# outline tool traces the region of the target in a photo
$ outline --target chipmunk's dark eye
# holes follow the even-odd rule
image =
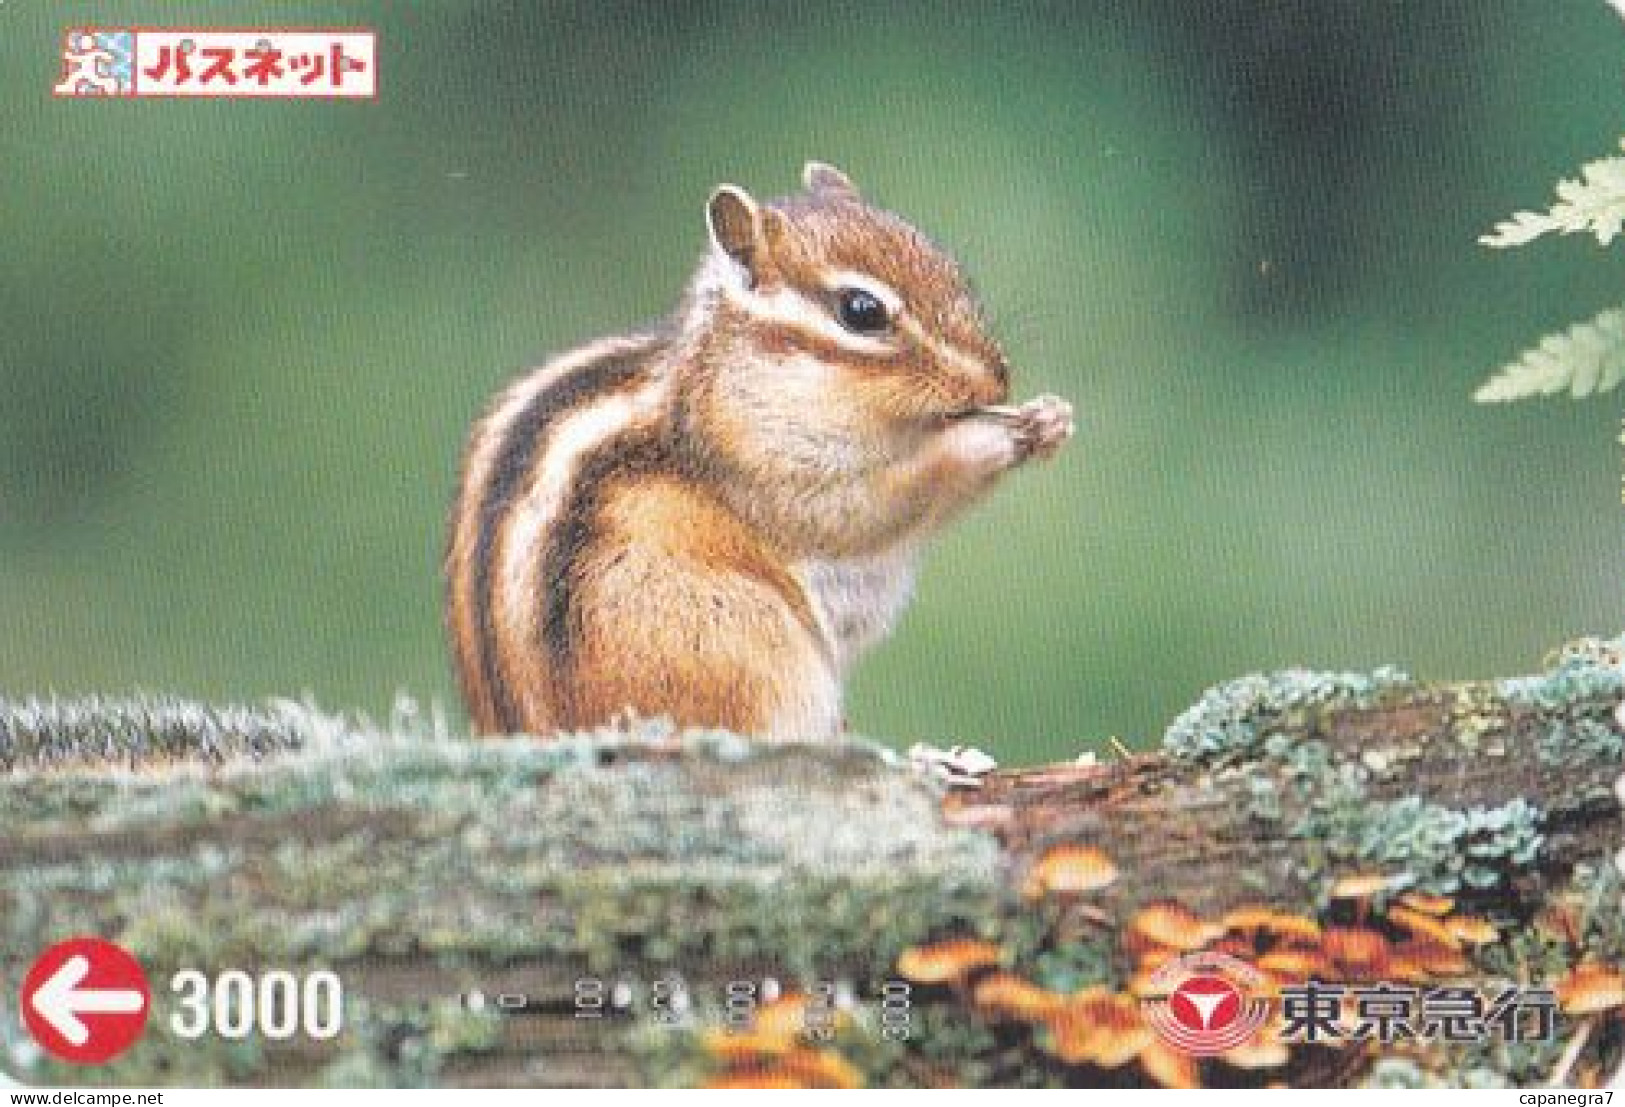
[[[889,313],[880,299],[868,291],[854,288],[847,288],[837,291],[837,316],[841,325],[850,332],[860,335],[875,335],[887,330],[891,322]]]

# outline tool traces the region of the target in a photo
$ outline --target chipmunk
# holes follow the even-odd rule
[[[449,529],[446,616],[461,687],[479,732],[547,734],[602,725],[630,713],[775,739],[816,739],[840,732],[842,679],[860,653],[887,635],[909,598],[920,542],[1026,459],[1053,454],[1073,432],[1071,407],[1052,395],[1007,408],[1009,369],[957,264],[901,218],[867,204],[845,173],[815,161],[803,169],[804,193],[762,204],[733,184],[716,187],[706,207],[710,246],[673,318],[650,329],[593,342],[524,375],[501,393],[471,433]]]

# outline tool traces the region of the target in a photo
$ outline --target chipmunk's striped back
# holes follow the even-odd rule
[[[653,334],[601,341],[565,355],[524,376],[501,394],[475,429],[466,450],[458,497],[452,515],[447,558],[447,617],[459,679],[475,725],[482,732],[544,731],[546,719],[563,726],[561,666],[537,661],[562,651],[558,589],[564,581],[543,579],[550,556],[555,572],[570,536],[569,510],[582,468],[652,432],[663,411],[667,381],[659,362],[669,339]]]

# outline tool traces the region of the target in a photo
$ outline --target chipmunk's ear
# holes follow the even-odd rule
[[[711,239],[715,246],[750,274],[753,285],[759,283],[772,272],[771,249],[782,233],[781,216],[777,211],[762,208],[747,192],[737,186],[724,184],[712,193],[707,209],[707,218]]]
[[[839,169],[826,163],[815,161],[810,161],[805,164],[802,175],[803,184],[807,191],[814,193],[824,193],[843,196],[855,200],[860,198],[858,190],[851,180]]]

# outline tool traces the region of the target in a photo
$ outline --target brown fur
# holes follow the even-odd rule
[[[598,538],[581,561],[575,653],[566,673],[570,719],[604,719],[628,709],[640,714],[665,714],[684,725],[727,727],[742,733],[763,733],[771,727],[786,690],[829,665],[808,600],[785,569],[784,557],[701,489],[670,474],[632,481],[619,478],[605,493]]]
[[[447,625],[461,685],[478,731],[547,733],[598,726],[627,712],[780,737],[828,735],[838,727],[841,672],[853,652],[887,630],[908,595],[912,544],[984,494],[997,476],[1035,451],[1053,450],[1071,429],[1061,401],[1033,401],[1018,420],[973,417],[1008,396],[1008,368],[956,263],[905,222],[866,204],[838,169],[809,165],[803,194],[762,206],[731,185],[718,189],[709,208],[714,251],[669,330],[621,345],[588,349],[564,372],[549,365],[509,390],[476,427],[467,450],[447,547]],[[880,340],[834,330],[836,287],[842,272],[882,282],[901,300],[899,323]],[[542,477],[567,425],[576,426],[572,479],[539,517]],[[632,412],[608,420],[604,397],[637,398]]]
[[[553,363],[541,367],[506,389],[476,426],[465,452],[459,492],[449,527],[446,563],[447,589],[446,620],[460,684],[477,729],[488,733],[532,728],[551,714],[540,697],[528,634],[507,625],[496,566],[504,552],[513,519],[546,460],[549,437],[558,423],[583,404],[640,387],[648,382],[648,364],[664,347],[653,335],[640,347],[592,358],[535,393],[522,406],[510,407],[510,399],[530,390],[531,382],[554,373]],[[502,427],[497,420],[506,413],[509,417]]]

